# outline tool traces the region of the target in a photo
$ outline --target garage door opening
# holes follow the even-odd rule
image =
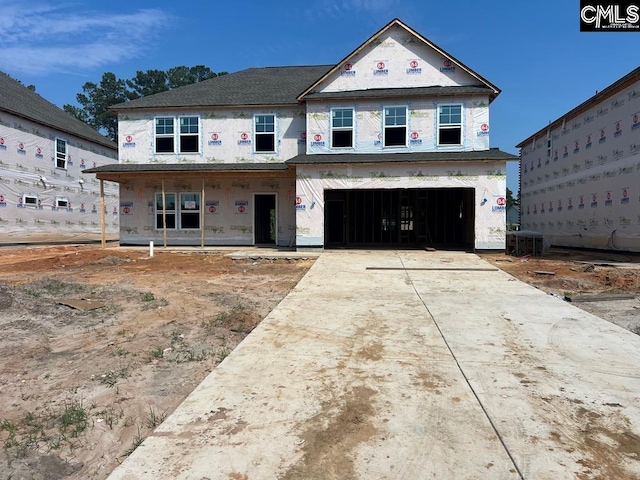
[[[391,246],[418,247],[430,246],[438,248],[469,250],[474,247],[474,229],[475,213],[473,188],[443,188],[439,189],[351,190],[325,190],[325,247]]]

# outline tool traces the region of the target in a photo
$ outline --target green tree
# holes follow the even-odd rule
[[[202,65],[192,67],[180,66],[172,68],[166,71],[152,69],[145,71],[137,71],[135,76],[131,79],[119,79],[111,72],[104,73],[99,84],[92,82],[86,82],[83,86],[83,93],[77,94],[76,99],[79,106],[67,104],[63,106],[64,110],[92,127],[112,140],[117,142],[117,115],[109,110],[111,106],[138,98],[158,93],[225,74],[226,72],[215,73],[209,68]]]
[[[86,82],[83,86],[83,93],[77,94],[76,99],[81,107],[65,104],[62,109],[86,123],[113,141],[117,141],[117,115],[107,109],[111,106],[137,98],[129,89],[128,91],[126,81],[118,78],[110,71],[103,74],[99,84],[92,82]]]
[[[508,209],[515,206],[519,206],[520,202],[520,193],[518,192],[517,198],[513,198],[513,193],[507,186],[506,193],[506,203],[507,209]]]

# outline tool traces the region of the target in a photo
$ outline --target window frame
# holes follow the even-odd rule
[[[154,154],[161,155],[170,155],[201,154],[201,117],[198,115],[180,115],[176,116],[166,115],[159,115],[154,117],[153,122]],[[190,138],[195,138],[195,144],[190,150],[184,147],[185,140]],[[167,140],[171,140],[171,149],[166,146],[161,150],[157,147]],[[196,120],[183,125],[185,119]],[[165,130],[159,134],[158,128]],[[186,127],[187,131],[183,131],[183,127]],[[167,132],[170,126],[171,131]],[[162,124],[157,123],[162,120]]]
[[[180,197],[180,201],[178,205],[179,213],[179,230],[200,230],[201,228],[202,205],[200,192],[180,192],[179,199]],[[195,196],[197,204],[197,209],[188,209],[183,205],[184,203],[183,198],[187,196]],[[185,222],[186,224],[184,215],[192,216],[197,219],[197,227],[184,227]]]
[[[406,148],[408,143],[408,133],[409,129],[408,120],[408,116],[409,110],[408,105],[387,105],[382,107],[382,115],[383,137],[382,142],[383,148]],[[399,125],[395,124],[391,125],[387,125],[387,109],[404,109],[404,125]],[[390,142],[391,132],[386,131],[392,129],[397,130],[404,129],[403,143],[395,144],[387,144],[388,138]],[[397,114],[395,114],[393,118],[397,118]]]
[[[330,109],[330,131],[331,149],[337,149],[341,150],[346,149],[353,149],[355,144],[355,108],[351,107],[336,107]],[[340,126],[335,126],[334,123],[336,112],[343,112],[346,111],[350,111],[351,115],[351,126],[344,126],[344,124]],[[350,141],[350,145],[338,146],[334,145],[336,144],[334,133],[341,133],[343,132],[349,132],[351,136]],[[344,122],[344,116],[339,118]]]
[[[178,194],[175,192],[164,192],[165,208],[165,212],[167,220],[171,215],[173,219],[173,226],[167,226],[166,230],[178,230],[177,217],[177,206]],[[155,192],[154,199],[155,220],[154,225],[156,231],[165,229],[163,222],[163,211],[162,207],[163,203],[163,192]],[[166,208],[168,197],[173,195],[173,209]],[[171,224],[168,220],[167,224]]]
[[[54,154],[55,168],[65,170],[67,170],[68,164],[68,144],[67,140],[59,137],[55,137],[54,142]],[[64,151],[59,150],[59,141],[64,147]]]
[[[260,154],[271,153],[276,153],[277,146],[276,139],[277,138],[276,133],[277,130],[276,125],[276,115],[273,113],[257,113],[253,115],[253,149],[254,153]],[[258,119],[262,117],[272,117],[272,124],[273,131],[258,131]],[[273,148],[270,150],[263,149],[259,149],[259,143],[258,138],[268,136],[268,135],[272,136]],[[265,122],[264,125],[265,126],[271,125],[269,123]]]
[[[27,194],[23,194],[22,197],[22,202],[21,202],[24,207],[31,206],[37,208],[38,206],[38,202],[39,198],[38,195]],[[27,199],[32,199],[35,201],[31,202],[27,202]]]
[[[67,209],[70,207],[70,203],[68,197],[56,197],[54,203],[55,208],[60,209],[60,208]]]
[[[437,147],[461,147],[464,143],[464,105],[461,103],[446,103],[437,105]],[[445,123],[441,122],[442,108],[445,107],[459,107],[460,109],[459,116],[460,114],[460,122],[451,122]],[[441,130],[454,130],[459,129],[459,143],[445,143],[441,141]],[[452,114],[449,110],[448,115],[451,116]]]
[[[177,145],[179,154],[200,154],[200,117],[196,115],[183,115],[177,117],[177,129],[178,140]],[[187,150],[183,149],[183,139],[195,137],[195,150]],[[195,134],[193,131],[183,132],[183,125],[182,121],[186,119],[195,119],[195,125],[190,122],[184,126],[190,129],[194,127],[196,129]]]

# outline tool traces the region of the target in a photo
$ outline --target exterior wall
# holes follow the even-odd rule
[[[304,108],[283,107],[276,109],[219,109],[203,111],[156,111],[145,113],[128,112],[119,114],[118,122],[120,145],[120,163],[280,163],[305,151],[305,117]],[[192,154],[155,154],[154,118],[159,116],[198,116],[200,120],[200,152]],[[254,127],[253,114],[276,114],[276,152],[272,154],[255,153],[253,143]]]
[[[391,85],[396,88],[403,88],[427,86],[444,86],[477,85],[479,81],[458,67],[436,51],[400,27],[393,27],[352,57],[342,69],[325,80],[318,90],[326,92],[334,92],[380,88],[387,88]]]
[[[297,165],[296,216],[297,233],[296,241],[297,247],[319,247],[324,245],[324,190],[335,189],[387,189],[410,188],[443,188],[470,187],[475,189],[475,249],[505,249],[505,230],[506,162],[498,162],[426,163],[403,163],[393,164],[385,163],[378,166],[374,164],[356,165]]]
[[[601,102],[587,111],[573,118],[567,118],[564,126],[551,130],[552,149],[547,155],[546,138],[538,138],[521,149],[521,229],[542,232],[552,245],[605,249],[640,251],[640,81]]]
[[[204,182],[205,188],[204,204],[205,218],[204,223],[205,245],[254,245],[254,193],[275,193],[277,213],[277,245],[290,246],[294,240],[295,230],[295,180],[293,176],[267,177],[236,177],[207,178]],[[152,241],[159,245],[163,245],[163,230],[156,228],[155,194],[163,192],[160,179],[134,181],[121,185],[120,194],[120,209],[121,213],[120,236],[121,244],[145,245]],[[202,229],[177,230],[167,229],[167,243],[171,245],[201,245]],[[190,177],[177,180],[165,180],[165,192],[178,193],[192,192],[199,194],[202,190],[202,178]]]
[[[408,101],[404,99],[392,99],[383,103],[379,101],[370,101],[354,103],[333,103],[307,102],[307,154],[328,153],[338,154],[347,152],[372,153],[438,151],[464,151],[485,150],[489,148],[489,97],[465,97],[463,98],[442,98],[438,101]],[[437,146],[437,108],[438,104],[463,104],[463,146]],[[407,147],[384,147],[381,140],[383,125],[382,111],[385,106],[404,106],[408,106],[409,116],[407,120]],[[331,120],[330,116],[331,108],[354,108],[355,121],[354,130],[354,148],[350,149],[331,149]]]
[[[82,169],[117,163],[116,152],[105,147],[6,113],[0,113],[0,235],[6,240],[13,238],[26,239],[39,234],[59,235],[88,234],[101,234],[100,195],[99,182],[94,176],[82,175]],[[105,196],[107,215],[107,234],[118,233],[118,210],[117,185],[105,181]],[[55,137],[67,140],[68,158],[67,169],[55,168]],[[22,203],[23,195],[37,197],[38,206],[28,206]],[[69,202],[69,208],[55,208],[56,198],[66,198]],[[85,181],[81,189],[79,179]],[[47,179],[43,184],[41,177]]]

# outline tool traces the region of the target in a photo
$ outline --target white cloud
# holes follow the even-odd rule
[[[45,2],[18,6],[14,1],[0,0],[0,70],[34,75],[73,71],[87,71],[140,56],[148,49],[159,30],[169,24],[172,16],[158,9],[139,10],[132,13],[115,13],[93,10],[80,10],[72,3],[55,5]]]

